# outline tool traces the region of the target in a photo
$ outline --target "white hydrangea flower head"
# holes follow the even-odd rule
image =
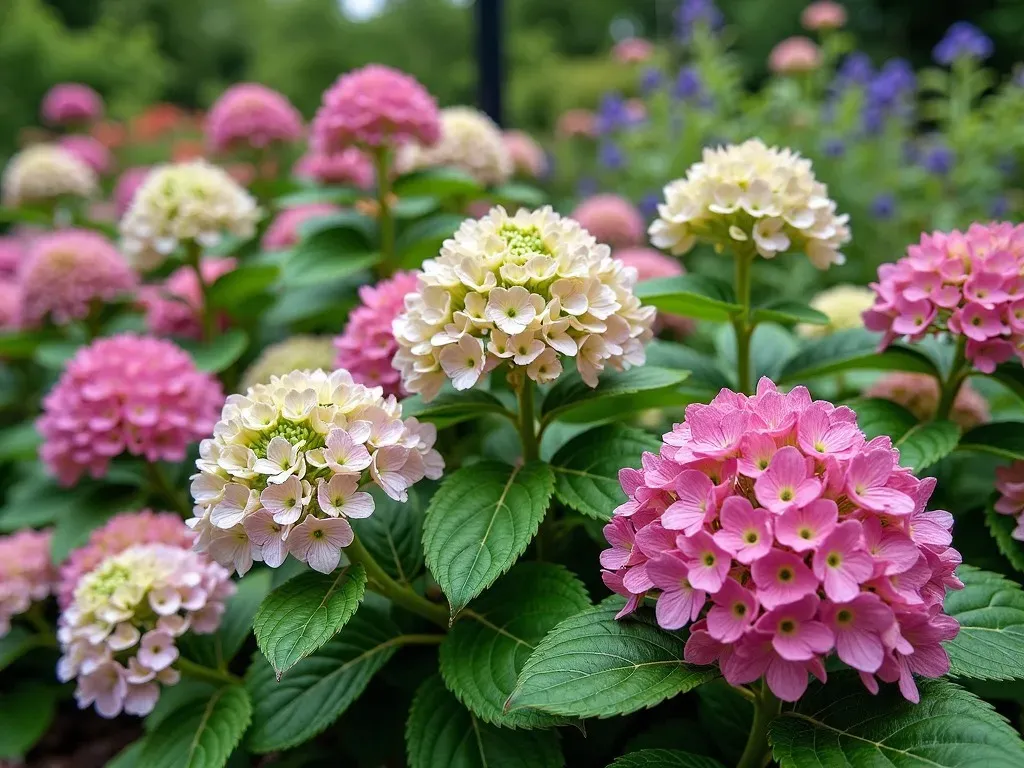
[[[398,169],[403,173],[423,168],[441,166],[455,167],[464,171],[481,184],[487,186],[500,184],[510,180],[514,170],[514,162],[500,129],[487,115],[472,107],[458,106],[440,110],[441,137],[439,142],[429,147],[418,145],[407,145],[400,150],[396,161]]]
[[[39,144],[28,147],[14,156],[5,167],[0,185],[3,205],[13,207],[35,203],[44,203],[68,196],[90,198],[98,192],[97,178],[93,170],[85,163],[63,148],[50,144]]]
[[[369,517],[374,511],[373,497],[365,491],[375,485],[396,501],[406,502],[409,487],[424,478],[437,479],[443,474],[444,461],[433,447],[437,429],[414,418],[401,419],[402,407],[393,396],[384,399],[381,388],[358,385],[344,369],[327,372],[319,369],[294,371],[227,398],[212,438],[200,442],[200,456],[191,486],[196,517],[187,522],[198,534],[196,548],[243,575],[256,560],[278,568],[289,554],[321,572],[330,573],[340,562],[341,549],[352,543],[354,534],[347,519]]]
[[[175,643],[185,632],[212,633],[219,627],[227,599],[236,591],[227,570],[189,549],[156,543],[133,546],[103,560],[95,569],[82,577],[74,591],[72,602],[59,618],[58,637],[62,652],[56,671],[62,683],[77,678],[76,698],[81,709],[92,705],[103,717],[115,717],[121,712],[142,716],[151,712],[159,697],[161,685],[176,685],[181,675],[174,665],[179,656]]]
[[[651,337],[655,308],[642,306],[633,291],[637,278],[636,270],[612,258],[608,246],[600,243],[574,220],[560,216],[549,207],[531,211],[521,208],[513,217],[498,206],[480,220],[465,220],[453,238],[445,241],[437,258],[424,261],[416,292],[405,296],[405,311],[394,320],[393,329],[399,348],[392,364],[401,371],[405,388],[431,400],[448,378],[457,390],[472,388],[484,374],[502,364],[524,369],[531,380],[546,384],[561,375],[563,356],[575,358],[576,367],[587,386],[596,387],[599,373],[606,367],[621,370],[645,362],[644,345]]]
[[[216,245],[226,233],[242,238],[252,237],[261,214],[254,198],[222,169],[200,159],[184,163],[161,166],[151,171],[136,193],[130,206],[120,221],[123,251],[141,268],[148,269],[157,266],[182,243],[193,242],[206,248]]]
[[[259,383],[268,383],[273,375],[279,376],[294,370],[325,368],[332,368],[336,354],[332,338],[306,335],[296,335],[266,347],[256,360],[247,368],[242,377],[241,388],[246,389]]]
[[[816,295],[809,305],[828,317],[828,325],[799,324],[796,328],[797,334],[809,338],[822,337],[839,331],[864,327],[862,314],[873,306],[876,297],[874,291],[866,287],[846,284],[841,284],[828,289]]]
[[[767,147],[760,139],[751,139],[741,144],[704,149],[702,160],[689,168],[685,178],[673,181],[664,188],[665,202],[658,207],[659,216],[648,229],[652,244],[676,255],[687,253],[698,241],[710,243],[719,251],[730,250],[736,253],[756,253],[768,259],[788,251],[804,251],[816,267],[823,269],[845,261],[839,249],[850,240],[848,215],[836,215],[836,203],[829,198],[827,187],[815,179],[810,161],[788,148]]]

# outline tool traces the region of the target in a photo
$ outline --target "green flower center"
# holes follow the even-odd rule
[[[518,263],[525,263],[531,256],[539,254],[551,256],[552,252],[545,243],[539,231],[535,226],[521,227],[507,222],[497,232],[505,241],[512,260]]]
[[[300,441],[304,441],[303,450],[305,451],[325,447],[326,436],[318,433],[307,423],[295,423],[282,420],[273,426],[260,432],[249,446],[256,454],[258,458],[265,458],[269,443],[276,437],[283,437],[293,446]]]
[[[132,582],[132,571],[125,565],[115,562],[109,562],[106,567],[97,573],[91,583],[90,590],[94,596],[106,599],[110,597],[121,587]]]

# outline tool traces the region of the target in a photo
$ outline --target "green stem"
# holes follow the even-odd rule
[[[781,702],[769,689],[766,683],[762,681],[760,693],[756,692],[753,700],[754,712],[754,718],[744,751],[736,768],[761,768],[767,763],[770,756],[770,749],[767,737],[767,729],[771,721],[777,717],[781,709]]]
[[[371,588],[394,603],[417,615],[421,616],[446,629],[450,626],[450,615],[446,607],[429,601],[412,590],[398,583],[387,574],[363,545],[357,536],[345,550],[350,562],[360,564],[365,568]]]
[[[753,258],[744,254],[736,253],[735,258],[735,289],[737,301],[742,307],[741,313],[732,319],[736,337],[737,375],[737,384],[739,392],[752,395],[752,385],[750,367],[750,343],[754,328],[750,318],[751,270]]]
[[[539,460],[539,441],[535,423],[534,394],[534,382],[524,375],[522,385],[517,388],[518,412],[518,421],[517,426],[522,442],[524,463]]]
[[[180,656],[173,665],[184,675],[194,679],[219,685],[227,684],[234,685],[243,685],[243,679],[225,670],[220,670],[204,666]]]
[[[436,645],[442,642],[446,636],[442,634],[433,634],[426,633],[422,634],[405,634],[394,638],[395,642],[394,644],[402,646],[409,645]]]
[[[158,462],[145,462],[146,472],[149,479],[151,490],[164,499],[179,514],[184,518],[192,517],[192,507],[187,498],[172,485],[162,467]]]
[[[374,152],[374,160],[376,172],[376,181],[378,212],[378,222],[380,237],[381,265],[382,276],[388,276],[395,271],[395,224],[390,201],[391,186],[390,181],[389,153],[387,148],[381,147]]]
[[[210,342],[215,334],[215,314],[209,300],[209,286],[205,281],[202,273],[201,264],[202,249],[196,242],[188,242],[187,247],[187,261],[194,271],[199,285],[201,301],[200,316],[202,338],[203,342]]]
[[[947,420],[952,411],[958,394],[970,371],[966,358],[966,338],[962,334],[958,339],[954,359],[947,378],[940,383],[941,393],[938,407],[936,412],[935,420]]]
[[[35,641],[39,646],[46,647],[57,647],[57,643],[56,636],[52,628],[43,615],[43,603],[37,602],[31,605],[28,611],[23,614],[23,618],[36,630],[37,634]]]

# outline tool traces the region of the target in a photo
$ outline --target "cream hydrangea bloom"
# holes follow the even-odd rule
[[[514,170],[513,160],[500,129],[488,116],[474,108],[461,106],[448,108],[441,111],[441,137],[439,142],[433,146],[407,145],[400,150],[397,160],[397,166],[401,172],[436,166],[449,166],[461,169],[485,186],[500,184],[508,181]]]
[[[27,148],[14,156],[5,167],[0,185],[2,189],[2,201],[5,206],[15,207],[33,203],[48,202],[64,196],[91,197],[96,194],[98,188],[96,175],[90,167],[65,149],[51,144],[39,144]]]
[[[438,257],[424,262],[417,292],[405,296],[405,311],[394,320],[393,329],[399,348],[393,364],[401,371],[405,388],[431,400],[447,378],[460,390],[473,387],[483,374],[503,363],[524,369],[530,378],[542,384],[556,379],[562,371],[561,356],[574,357],[581,377],[590,387],[596,387],[599,372],[607,366],[619,370],[644,363],[644,343],[651,338],[655,308],[642,306],[633,292],[638,273],[610,256],[609,246],[600,244],[574,220],[561,217],[548,206],[532,212],[522,208],[512,217],[500,206],[480,220],[465,220],[453,238],[445,241]]]
[[[875,293],[867,287],[844,284],[826,290],[816,295],[810,303],[810,306],[826,315],[829,321],[827,325],[799,324],[796,329],[799,335],[809,338],[821,337],[843,330],[863,327],[862,313],[874,305]]]
[[[205,247],[216,245],[226,233],[245,238],[252,237],[261,214],[253,197],[223,170],[202,160],[162,166],[151,171],[137,191],[120,224],[124,252],[142,268],[156,267],[183,242],[193,242]]]
[[[319,370],[292,372],[228,397],[212,439],[201,441],[198,469],[190,484],[198,516],[187,522],[199,535],[195,548],[243,575],[257,559],[276,569],[290,553],[320,572],[331,572],[340,562],[340,550],[353,542],[353,532],[346,518],[366,518],[374,512],[374,502],[366,490],[374,484],[395,500],[407,501],[407,489],[424,477],[439,479],[444,469],[443,459],[433,448],[437,428],[412,418],[401,420],[401,406],[394,397],[383,398],[381,387],[369,388],[355,383],[345,369],[329,373]]]
[[[850,238],[847,215],[837,215],[835,202],[828,197],[827,187],[815,179],[810,161],[789,149],[768,148],[760,139],[751,139],[741,144],[704,150],[702,160],[690,167],[685,178],[673,181],[665,187],[665,203],[658,206],[659,216],[648,229],[652,244],[678,255],[688,252],[698,241],[711,243],[718,250],[755,253],[767,258],[789,251],[804,251],[816,267],[823,269],[845,261],[839,250]]]
[[[246,389],[255,385],[268,383],[274,375],[280,376],[295,370],[303,370],[328,369],[333,368],[335,353],[333,338],[307,335],[297,335],[268,346],[246,370],[242,377],[241,388]]]

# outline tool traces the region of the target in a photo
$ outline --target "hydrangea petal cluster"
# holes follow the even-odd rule
[[[119,223],[125,252],[143,268],[156,267],[181,244],[193,242],[206,248],[216,245],[226,233],[242,238],[251,238],[261,214],[254,199],[222,169],[201,160],[162,166],[153,169],[136,192],[130,208]]]
[[[27,253],[27,244],[20,236],[8,234],[0,236],[0,277],[15,277]]]
[[[122,217],[130,207],[136,193],[147,177],[151,170],[149,166],[140,166],[126,169],[119,177],[112,194],[118,218]]]
[[[111,170],[113,163],[112,155],[105,145],[91,136],[75,134],[62,137],[58,142],[58,145],[87,165],[98,175],[103,175]]]
[[[89,166],[67,150],[53,144],[39,144],[27,148],[15,155],[6,165],[0,184],[3,204],[12,208],[28,204],[49,203],[63,197],[92,197],[97,191],[97,180],[94,172]]]
[[[56,592],[61,609],[67,608],[72,602],[75,590],[81,578],[95,569],[106,559],[136,545],[149,544],[162,544],[185,549],[191,549],[195,536],[177,513],[143,510],[115,515],[102,526],[92,531],[86,544],[72,551],[65,562],[60,566]]]
[[[915,415],[920,422],[933,419],[937,413],[940,397],[939,382],[932,376],[926,374],[906,373],[900,372],[884,376],[864,392],[864,396],[884,399],[899,404]],[[992,418],[987,400],[965,380],[958,392],[952,407],[949,418],[964,430],[986,423]]]
[[[448,378],[457,390],[471,389],[484,373],[506,362],[514,369],[523,367],[531,380],[548,384],[562,373],[562,356],[572,357],[584,382],[594,388],[599,374],[607,365],[618,371],[645,362],[644,345],[651,337],[655,308],[643,306],[633,292],[637,273],[611,257],[608,246],[600,243],[574,220],[561,217],[548,207],[532,211],[520,208],[513,217],[499,206],[480,220],[465,220],[453,238],[445,241],[437,258],[424,261],[417,291],[405,297],[405,312],[395,319],[392,330],[399,347],[394,359],[406,390],[431,400]]]
[[[294,172],[298,178],[307,179],[326,185],[352,185],[365,189],[372,188],[374,181],[374,169],[371,161],[364,152],[354,147],[349,147],[332,153],[324,153],[312,149],[300,158],[295,165]]]
[[[826,336],[840,331],[863,327],[862,314],[874,303],[874,293],[868,288],[856,285],[842,284],[828,289],[816,295],[809,304],[812,308],[826,315],[829,322],[825,325],[799,324],[796,330],[803,337],[812,338]]]
[[[487,186],[500,184],[510,179],[513,169],[512,158],[507,149],[500,129],[487,115],[471,107],[460,106],[443,109],[440,114],[441,132],[439,141],[431,145],[408,145],[399,154],[395,162],[401,172],[438,166],[455,167],[465,172],[481,184]]]
[[[333,370],[335,355],[334,339],[327,336],[296,335],[266,347],[244,373],[241,380],[241,389],[245,390],[257,384],[269,384],[273,376],[282,376],[294,370],[314,370],[318,369]]]
[[[641,63],[648,60],[653,56],[655,49],[653,43],[643,38],[626,38],[616,43],[612,50],[612,55],[613,59],[621,63]]]
[[[548,170],[548,159],[543,149],[532,136],[523,131],[513,130],[504,132],[505,149],[511,160],[514,174],[525,178],[538,179],[544,176]]]
[[[948,66],[961,59],[968,60],[982,61],[992,56],[994,50],[993,41],[977,27],[968,22],[961,21],[953,23],[933,51],[933,57],[937,63]]]
[[[394,397],[383,398],[381,389],[356,384],[347,371],[295,371],[249,388],[245,395],[229,395],[210,439],[202,441],[191,488],[198,516],[187,522],[200,534],[195,547],[243,575],[256,559],[276,569],[289,554],[318,571],[328,573],[338,567],[342,549],[355,540],[349,518],[366,518],[374,512],[374,498],[366,491],[375,485],[396,501],[406,502],[409,487],[424,478],[439,479],[445,464],[433,447],[437,428],[412,418],[401,420],[401,406]]]
[[[19,274],[22,300],[21,309],[22,323],[27,326],[38,326],[48,318],[56,324],[63,325],[86,318],[98,306],[133,290],[138,282],[135,273],[113,244],[97,233],[87,230],[69,229],[42,235],[33,241]]]
[[[323,95],[322,103],[312,123],[312,143],[318,151],[330,154],[352,146],[368,149],[388,148],[413,143],[430,146],[440,140],[441,130],[437,103],[427,90],[412,76],[383,65],[371,64],[343,75]]]
[[[101,338],[80,349],[68,363],[60,379],[43,400],[43,412],[36,424],[43,441],[39,456],[63,486],[73,485],[85,472],[96,478],[104,476],[112,458],[123,453],[144,457],[149,461],[183,461],[189,445],[210,433],[223,400],[221,385],[215,377],[197,369],[190,355],[169,341],[129,333]]]
[[[22,530],[7,536],[0,536],[0,639],[10,631],[12,617],[26,612],[34,601],[43,600],[53,592],[56,578],[51,559],[51,531]]]
[[[261,243],[265,251],[278,251],[287,249],[299,243],[299,227],[308,221],[337,213],[342,210],[334,204],[326,203],[311,203],[288,208],[280,212],[267,228]]]
[[[628,498],[604,530],[611,547],[600,555],[606,585],[629,599],[619,617],[634,611],[647,594],[656,598],[655,613],[660,626],[675,630],[692,623],[684,654],[688,663],[718,664],[728,683],[740,686],[764,677],[776,697],[793,702],[805,692],[809,673],[825,681],[825,659],[833,653],[857,671],[868,690],[878,691],[878,680],[898,683],[903,696],[916,703],[919,697],[913,674],[936,678],[949,671],[949,660],[940,643],[957,635],[959,624],[942,610],[946,590],[963,588],[954,572],[962,558],[951,546],[952,515],[925,509],[936,483],[933,477],[920,480],[898,463],[899,454],[887,436],[868,441],[857,426],[853,410],[812,399],[804,386],[783,395],[769,379],[762,379],[752,398],[723,389],[709,405],[689,405],[683,422],[666,435],[659,455],[644,453],[641,468],[620,470],[620,482]]]
[[[162,687],[177,684],[181,675],[174,665],[179,657],[177,640],[189,631],[204,635],[218,630],[227,600],[236,590],[227,570],[189,549],[162,543],[139,544],[107,557],[78,581],[70,605],[62,612],[57,629],[62,654],[56,671],[61,682],[76,681],[75,699],[81,709],[93,706],[99,715],[110,719],[122,713],[143,716],[154,710]]]
[[[402,397],[407,394],[401,385],[401,376],[392,363],[398,348],[392,328],[394,319],[403,312],[405,295],[417,291],[417,274],[413,272],[400,272],[372,286],[366,285],[359,289],[361,305],[350,312],[344,332],[333,341],[337,354],[335,365],[349,371],[355,381],[366,386],[380,386],[386,395]]]
[[[658,206],[659,218],[648,228],[652,243],[677,255],[686,253],[699,241],[711,243],[717,249],[757,253],[766,258],[791,250],[805,252],[816,267],[824,269],[845,261],[838,249],[850,239],[847,215],[836,215],[836,203],[828,197],[827,187],[814,178],[810,161],[789,149],[768,148],[760,139],[751,139],[741,144],[704,150],[702,161],[691,166],[685,178],[674,181],[665,187],[665,203]]]
[[[574,219],[600,242],[606,243],[614,249],[623,249],[641,245],[644,238],[645,222],[641,213],[630,201],[619,195],[613,194],[598,194],[581,201],[569,216]]]
[[[193,266],[182,266],[172,272],[162,284],[144,286],[139,293],[139,301],[144,309],[147,329],[152,335],[196,339],[202,338],[203,293]],[[209,285],[235,268],[236,260],[232,258],[204,257],[199,264],[204,284]],[[218,319],[221,329],[227,328],[228,318],[224,316]]]
[[[261,150],[278,143],[291,143],[302,139],[304,129],[302,116],[285,95],[258,83],[239,83],[226,89],[213,104],[206,116],[205,129],[207,144],[213,152],[227,152],[245,148]]]
[[[996,489],[1000,495],[995,504],[995,512],[1016,517],[1017,524],[1010,536],[1019,541],[1024,541],[1024,461],[1014,461],[1010,466],[996,468]]]
[[[562,113],[559,117],[556,124],[556,134],[563,138],[580,137],[591,138],[597,135],[597,123],[596,116],[592,111],[584,109],[571,109]]]
[[[768,66],[771,71],[781,74],[797,74],[811,72],[821,67],[823,56],[821,49],[815,42],[804,36],[793,36],[783,40],[774,46],[769,56]]]
[[[977,370],[988,373],[1015,355],[1024,362],[1024,225],[999,223],[986,225],[972,224],[965,234],[960,232],[924,234],[918,244],[909,247],[906,256],[894,264],[883,264],[878,271],[878,282],[870,284],[876,295],[875,303],[863,316],[865,326],[870,330],[883,332],[881,350],[900,336],[916,342],[931,334],[948,332],[964,341],[966,358]]]
[[[61,83],[53,86],[46,94],[41,104],[41,118],[48,124],[57,126],[81,124],[96,121],[102,116],[104,107],[102,98],[96,91],[87,85],[76,83]]]
[[[806,7],[801,14],[801,26],[810,31],[824,31],[840,29],[846,25],[847,19],[847,13],[844,6],[831,0],[817,0]]]
[[[22,294],[20,286],[17,282],[7,277],[0,277],[0,331],[9,331],[21,329],[21,298]]]
[[[612,255],[626,266],[634,268],[637,272],[639,281],[673,277],[685,274],[685,270],[678,260],[669,257],[657,250],[645,246],[615,250]],[[658,333],[663,328],[667,328],[677,335],[685,336],[693,332],[695,325],[690,318],[658,311],[653,327],[654,332]]]

